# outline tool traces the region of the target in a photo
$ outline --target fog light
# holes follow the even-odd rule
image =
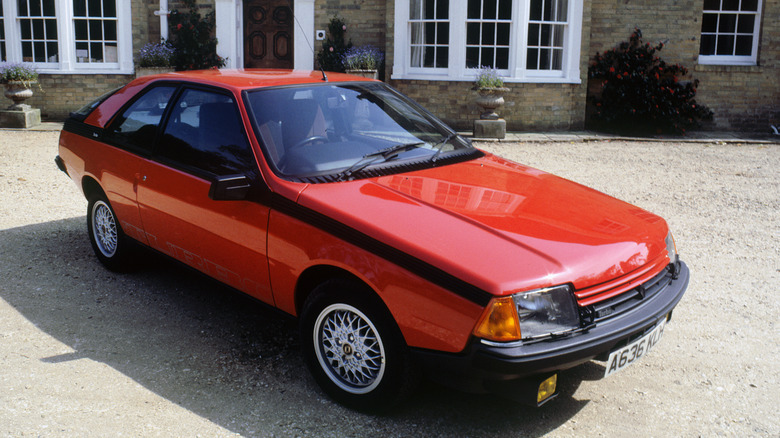
[[[537,403],[540,404],[555,394],[557,386],[557,374],[554,375],[545,380],[540,384],[537,395]]]

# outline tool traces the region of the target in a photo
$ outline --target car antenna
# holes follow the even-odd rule
[[[300,29],[302,34],[303,35],[305,40],[310,48],[314,56],[316,54],[312,45],[308,38],[307,38],[303,28],[295,15],[293,13],[293,17],[296,23]],[[327,82],[328,82],[328,78],[322,66],[320,66],[320,70],[322,74],[322,81]]]

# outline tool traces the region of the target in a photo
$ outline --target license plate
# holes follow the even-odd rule
[[[648,353],[656,344],[660,339],[663,333],[666,317],[660,321],[660,322],[651,332],[626,346],[612,352],[609,357],[604,377],[606,377],[619,371],[630,365]]]

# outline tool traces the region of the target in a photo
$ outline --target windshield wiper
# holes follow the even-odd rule
[[[396,156],[400,153],[425,144],[425,142],[414,142],[395,145],[366,154],[348,168],[336,175],[336,181],[344,181],[354,174],[360,171],[366,167],[375,163],[381,158],[384,161],[388,161]]]
[[[430,161],[434,163],[436,162],[443,149],[444,146],[452,139],[459,134],[455,133],[451,133],[445,138],[435,146],[435,153],[431,156]]]

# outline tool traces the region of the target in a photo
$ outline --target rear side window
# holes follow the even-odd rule
[[[231,96],[201,89],[186,89],[171,109],[171,114],[155,155],[164,161],[186,168],[218,175],[227,175],[245,173],[255,168],[254,156],[245,135],[243,126],[238,109],[234,100]]]
[[[122,147],[138,152],[150,154],[162,116],[176,88],[175,86],[162,86],[153,88],[146,92],[123,112],[113,124],[108,135],[112,141]]]

